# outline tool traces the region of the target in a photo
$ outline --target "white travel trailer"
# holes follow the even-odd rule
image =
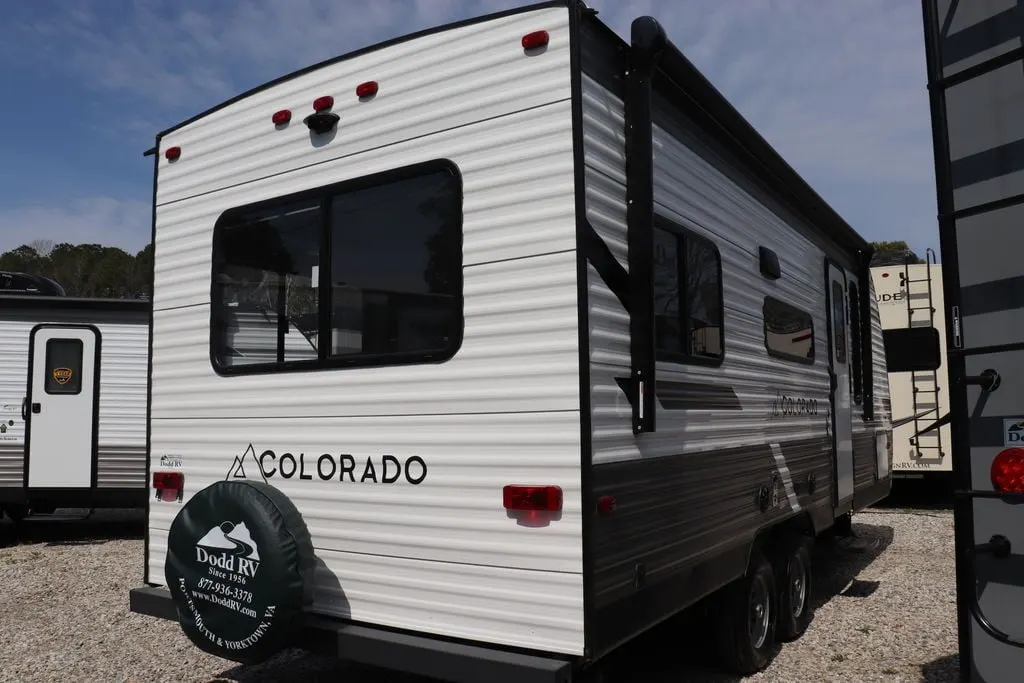
[[[809,545],[817,535],[848,526],[850,514],[887,496],[891,483],[891,434],[884,341],[869,275],[870,245],[829,208],[677,50],[652,17],[636,19],[627,45],[580,2],[572,0],[524,7],[376,45],[273,81],[158,135],[154,154],[154,316],[149,417],[151,482],[143,583],[130,592],[131,610],[177,621],[198,648],[241,663],[259,661],[296,642],[360,662],[456,681],[567,681],[599,673],[603,657],[634,636],[707,597],[725,667],[749,673],[768,664],[776,641],[798,638],[811,618]],[[235,347],[243,327],[275,344],[260,357],[247,357]]]
[[[941,364],[938,368],[892,373],[889,377],[893,432],[893,479],[920,479],[935,483],[951,484],[953,466],[949,423],[949,378],[947,364]],[[882,330],[916,327],[934,328],[938,335],[941,359],[946,351],[942,266],[935,263],[934,254],[929,248],[924,263],[872,267],[872,277]]]
[[[0,508],[16,521],[34,513],[49,514],[56,508],[144,507],[147,495],[146,411],[150,303],[142,300],[92,299],[33,294],[0,294]]]

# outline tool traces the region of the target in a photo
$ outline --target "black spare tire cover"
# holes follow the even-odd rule
[[[211,654],[247,664],[259,663],[292,644],[304,610],[312,604],[314,584],[315,558],[309,531],[294,504],[279,490],[265,482],[236,480],[217,482],[195,494],[178,513],[169,530],[165,575],[183,631],[198,648]]]

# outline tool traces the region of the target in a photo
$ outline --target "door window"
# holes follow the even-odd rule
[[[75,395],[81,392],[82,381],[81,376],[83,352],[83,342],[78,339],[49,339],[46,344],[45,368],[46,372],[44,387],[46,393],[53,395]]]
[[[833,334],[835,349],[836,362],[840,364],[846,364],[846,340],[845,299],[842,286],[839,282],[832,281],[832,312]]]

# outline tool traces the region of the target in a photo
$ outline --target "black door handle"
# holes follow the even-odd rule
[[[28,417],[28,411],[27,413],[28,403],[29,399],[26,396],[23,400],[21,407],[21,415],[23,421],[27,421]]]
[[[37,414],[41,412],[41,404],[39,403],[32,403],[32,413]]]

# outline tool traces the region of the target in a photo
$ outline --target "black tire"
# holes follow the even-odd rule
[[[165,573],[168,587],[177,609],[179,625],[193,644],[207,653],[246,664],[257,664],[294,644],[306,609],[312,604],[316,559],[308,530],[297,508],[282,492],[267,483],[244,480],[219,481],[196,493],[179,511],[169,529]]]
[[[794,540],[788,547],[781,558],[780,568],[778,625],[777,636],[780,642],[792,642],[804,634],[812,618],[812,601],[813,575],[808,540],[801,536]]]
[[[752,675],[765,668],[774,658],[776,650],[775,634],[778,610],[778,593],[773,567],[763,554],[755,550],[751,558],[747,573],[722,590],[718,599],[714,614],[715,638],[722,666],[732,673],[742,676]]]

